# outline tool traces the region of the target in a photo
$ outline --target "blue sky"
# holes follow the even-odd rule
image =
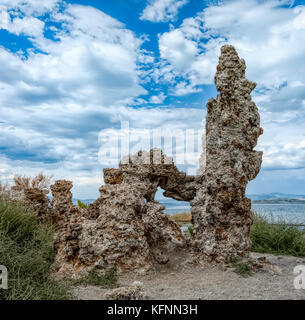
[[[257,179],[249,184],[248,193],[259,193],[279,192],[305,194],[305,5],[305,1],[253,0],[204,1],[200,0],[127,0],[98,1],[24,0],[0,0],[0,180],[9,180],[16,174],[34,175],[42,170],[56,179],[70,179],[74,182],[73,194],[79,198],[96,198],[102,179],[102,168],[107,165],[99,160],[99,153],[104,147],[99,140],[100,132],[107,132],[114,136],[120,131],[121,121],[128,121],[137,141],[147,129],[166,129],[172,132],[191,129],[202,130],[206,113],[205,105],[208,99],[217,95],[213,81],[221,45],[229,43],[233,44],[247,64],[247,78],[258,83],[252,97],[260,110],[263,132],[256,150],[264,150],[263,167]],[[194,171],[197,165],[197,159],[192,159],[180,169]]]

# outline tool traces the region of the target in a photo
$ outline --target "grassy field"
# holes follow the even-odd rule
[[[289,221],[280,221],[276,220],[268,222],[266,218],[255,213],[254,219],[254,223],[252,227],[250,236],[252,241],[252,251],[262,253],[268,253],[285,255],[289,255],[301,257],[305,257],[305,230],[301,228],[296,225],[289,224]]]

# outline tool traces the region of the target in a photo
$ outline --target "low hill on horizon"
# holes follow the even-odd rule
[[[305,203],[305,195],[294,194],[274,193],[270,193],[268,194],[247,194],[247,197],[252,200],[252,202],[257,204],[262,203]],[[168,210],[180,207],[182,211],[189,207],[189,203],[187,202],[179,201],[169,198],[162,197],[162,193],[160,198],[160,196],[156,196],[156,200],[163,204]],[[77,205],[78,200],[81,200],[83,203],[88,204],[92,203],[97,199],[83,199],[73,198],[72,201],[74,205]],[[52,198],[50,195],[50,201]]]

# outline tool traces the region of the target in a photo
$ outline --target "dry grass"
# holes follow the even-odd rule
[[[44,191],[47,194],[49,192],[49,188],[51,183],[52,177],[49,177],[45,176],[42,172],[33,178],[28,177],[19,175],[14,176],[14,181],[15,185],[12,188],[13,191],[23,191],[27,189],[34,188]]]
[[[171,215],[168,217],[178,223],[180,222],[181,223],[191,223],[192,216],[191,213],[187,212],[182,212],[184,213],[179,213],[172,215]]]
[[[0,182],[0,198],[3,199],[15,201],[23,201],[24,199],[25,192],[30,189],[36,189],[42,191],[46,195],[49,193],[52,176],[48,177],[41,172],[33,178],[19,175],[14,175],[14,184],[15,185],[11,186],[7,183]]]
[[[4,184],[0,182],[0,198],[7,198],[9,194],[10,190],[9,185],[6,183]]]

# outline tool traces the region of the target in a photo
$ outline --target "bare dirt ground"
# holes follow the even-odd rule
[[[293,283],[295,276],[293,270],[296,265],[305,265],[305,259],[286,256],[276,256],[268,254],[260,254],[252,253],[250,257],[255,258],[265,256],[272,266],[272,270],[257,272],[250,276],[246,277],[236,274],[232,268],[222,269],[218,267],[185,265],[184,267],[176,268],[169,268],[165,270],[153,271],[145,275],[130,274],[120,276],[118,282],[118,286],[130,285],[134,281],[142,281],[146,295],[146,299],[154,300],[157,299],[165,300],[169,299],[212,300],[238,300],[242,299],[259,300],[288,299],[305,300],[305,289],[296,290]],[[104,300],[104,294],[109,290],[96,286],[78,286],[73,288],[73,292],[77,299],[84,300]]]

